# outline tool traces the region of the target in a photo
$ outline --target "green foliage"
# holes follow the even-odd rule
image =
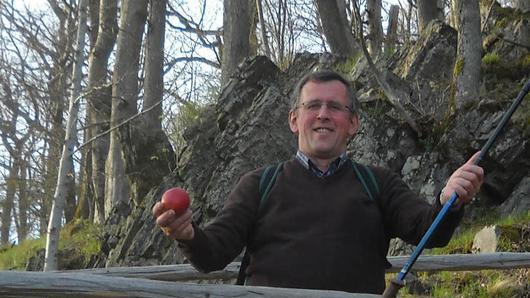
[[[473,241],[475,234],[479,231],[479,227],[475,227],[466,230],[460,233],[450,241],[448,245],[444,247],[438,248],[432,248],[432,254],[436,255],[447,254],[461,254],[470,253],[472,247]]]
[[[485,66],[496,65],[500,63],[500,57],[495,53],[487,53],[482,59],[482,64]]]
[[[528,210],[522,212],[518,214],[508,216],[500,219],[496,221],[496,224],[500,225],[504,225],[525,224],[529,224],[530,222],[530,210]]]
[[[29,258],[35,255],[38,250],[45,247],[46,238],[40,238],[38,239],[34,239],[26,240],[19,244],[12,247],[8,247],[0,248],[0,270],[7,270],[16,269],[21,270],[25,269],[26,263]]]
[[[88,257],[100,252],[100,240],[99,238],[102,233],[101,227],[91,223],[86,220],[79,220],[65,226],[61,231],[59,243],[59,250],[69,249],[73,249],[83,255]],[[30,257],[34,256],[39,249],[45,248],[46,242],[46,237],[35,239],[28,239],[19,244],[12,247],[0,249],[0,270],[16,269],[17,270],[24,270],[27,262]]]
[[[100,253],[100,241],[99,237],[103,234],[102,231],[102,227],[89,222],[88,220],[77,220],[72,224],[66,225],[61,234],[60,249],[68,248],[75,248],[79,250],[83,255],[88,256]]]

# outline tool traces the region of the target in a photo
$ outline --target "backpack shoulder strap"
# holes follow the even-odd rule
[[[278,175],[283,169],[283,162],[278,164],[267,167],[261,175],[259,183],[259,200],[258,215],[263,207],[269,196],[270,191],[272,188]],[[248,267],[250,260],[250,256],[247,248],[245,251],[239,270],[238,275],[236,282],[236,285],[244,285],[246,280],[246,268]]]
[[[267,200],[269,196],[270,191],[272,188],[278,175],[283,169],[283,162],[278,164],[267,167],[262,174],[260,179],[259,186],[259,193],[260,197],[259,208],[260,211],[262,207]]]
[[[368,166],[352,161],[353,168],[357,176],[371,200],[375,200],[379,192],[379,187],[376,180],[375,176],[372,171]]]

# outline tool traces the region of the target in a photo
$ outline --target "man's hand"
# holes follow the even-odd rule
[[[152,212],[156,220],[157,225],[161,227],[165,235],[175,240],[190,240],[194,238],[194,229],[192,225],[192,213],[190,209],[186,210],[186,212],[180,215],[176,215],[175,211],[169,209],[165,209],[161,202],[157,202],[153,207]]]
[[[443,206],[448,201],[453,193],[455,192],[459,195],[457,205],[462,203],[466,204],[470,202],[479,190],[483,181],[484,171],[480,166],[474,165],[474,161],[478,158],[480,151],[472,156],[464,165],[459,168],[452,174],[443,190],[442,194],[440,197],[440,202]]]

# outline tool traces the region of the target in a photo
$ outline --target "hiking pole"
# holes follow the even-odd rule
[[[457,193],[453,192],[449,200],[444,205],[425,234],[424,235],[411,256],[409,258],[399,273],[397,278],[391,281],[385,290],[382,297],[385,298],[391,298],[396,297],[397,293],[404,285],[404,281],[405,277],[408,273],[425,247],[426,244],[430,239],[432,235],[436,230],[443,219],[458,197]],[[478,165],[480,161],[484,158],[496,139],[526,95],[530,92],[530,79],[524,86],[514,101],[509,108],[504,114],[500,122],[494,131],[480,151],[479,157],[475,160],[474,164]]]

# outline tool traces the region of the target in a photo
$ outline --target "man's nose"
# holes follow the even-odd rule
[[[331,112],[327,104],[323,104],[318,111],[317,116],[318,119],[328,119]]]

